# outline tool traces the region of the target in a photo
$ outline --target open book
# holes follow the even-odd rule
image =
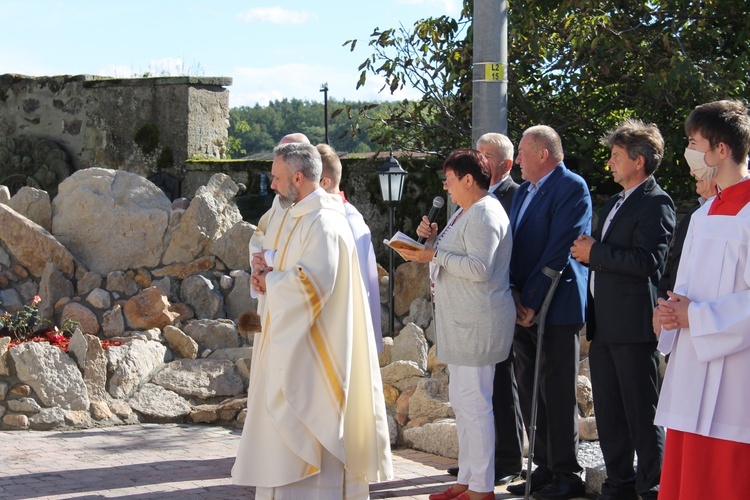
[[[401,231],[397,231],[390,240],[383,240],[384,244],[394,249],[403,257],[400,252],[401,249],[407,249],[420,250],[425,248],[424,244],[418,242]]]

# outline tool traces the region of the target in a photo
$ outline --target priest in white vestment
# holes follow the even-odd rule
[[[319,144],[315,146],[321,155],[323,165],[320,185],[326,192],[340,196],[343,202],[347,219],[355,241],[361,273],[367,295],[371,313],[376,345],[379,353],[383,353],[380,292],[378,272],[376,259],[371,239],[371,232],[362,215],[346,198],[344,192],[339,188],[342,175],[342,164],[334,149],[326,144]]]
[[[291,498],[318,499],[369,498],[368,483],[392,478],[392,468],[386,412],[368,302],[360,274],[355,246],[340,197],[328,194],[318,186],[321,168],[319,152],[309,144],[284,144],[275,149],[272,188],[278,192],[280,207],[288,207],[284,222],[277,225],[278,241],[269,242],[267,233],[264,238],[263,267],[257,265],[252,276],[253,288],[265,294],[263,306],[258,308],[263,332],[256,334],[251,370],[247,414],[232,475],[233,484],[256,486],[256,498]]]
[[[249,243],[249,253],[252,266],[252,256],[266,248],[277,248],[281,230],[281,228],[287,219],[287,211],[288,207],[282,207],[279,201],[279,197],[277,194],[273,199],[271,208],[261,217],[254,231]],[[279,145],[291,143],[301,143],[310,144],[309,140],[303,133],[293,133],[285,135],[279,142]],[[251,288],[251,297],[262,299],[257,291]],[[263,244],[267,234],[269,239],[267,246]]]

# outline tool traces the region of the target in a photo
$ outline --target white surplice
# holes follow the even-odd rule
[[[659,343],[659,351],[671,353],[654,423],[672,429],[735,442],[750,443],[750,419],[748,412],[750,405],[750,205],[745,206],[736,216],[707,215],[712,202],[708,202],[692,215],[678,271],[674,292],[688,297],[692,301],[688,310],[690,328],[663,331]]]
[[[371,240],[371,232],[360,212],[352,204],[347,202],[344,206],[348,222],[355,240],[360,267],[370,307],[376,344],[379,353],[383,352],[380,293],[377,264],[373,246]]]
[[[328,453],[345,468],[344,484],[381,481],[392,477],[389,435],[381,380],[367,298],[361,278],[352,234],[348,227],[340,197],[318,190],[314,195],[288,209],[280,230],[273,271],[267,274],[264,306],[260,309],[262,332],[255,337],[248,395],[248,410],[232,476],[234,484],[258,486],[258,492],[266,488],[277,488],[281,498],[285,485],[294,485],[317,474],[326,475],[324,455]],[[318,498],[343,498],[349,490],[342,485],[337,494],[321,494]],[[274,231],[266,230],[264,246]]]

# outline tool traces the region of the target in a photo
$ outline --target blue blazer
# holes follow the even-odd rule
[[[592,205],[588,187],[583,178],[567,169],[561,162],[541,186],[525,211],[522,219],[518,221],[518,213],[528,192],[529,182],[524,182],[514,194],[510,214],[510,221],[513,234],[513,247],[510,265],[510,282],[521,294],[521,303],[538,313],[552,281],[540,271],[545,266],[555,270],[563,270],[563,274],[548,312],[546,321],[548,325],[584,324],[588,281],[588,269],[571,257],[570,249],[577,236],[591,233]]]

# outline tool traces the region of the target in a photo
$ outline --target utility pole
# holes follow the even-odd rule
[[[328,111],[328,101],[327,96],[329,88],[328,87],[328,83],[326,82],[321,85],[320,91],[324,93],[324,114],[325,136],[325,144],[330,145],[329,138],[329,134]]]
[[[479,137],[485,133],[492,132],[507,134],[507,43],[508,35],[507,0],[475,0],[473,9],[473,70],[472,143],[475,147]]]

